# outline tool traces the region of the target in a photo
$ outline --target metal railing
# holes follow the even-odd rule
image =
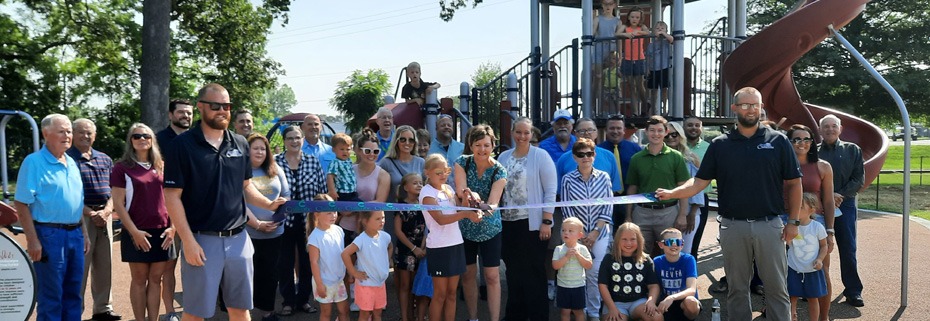
[[[480,87],[476,87],[472,88],[471,97],[471,108],[472,124],[487,124],[496,130],[500,129],[499,123],[500,111],[500,102],[504,100],[506,96],[506,78],[508,74],[513,73],[522,75],[532,68],[532,62],[533,56],[529,55],[488,82]]]
[[[729,116],[728,104],[729,96],[722,73],[722,67],[725,60],[732,51],[742,40],[735,38],[705,35],[686,35],[686,44],[691,51],[686,56],[691,62],[690,71],[686,72],[691,75],[689,86],[691,90],[687,93],[690,99],[690,104],[684,109],[691,110],[690,114],[702,117],[725,117]]]

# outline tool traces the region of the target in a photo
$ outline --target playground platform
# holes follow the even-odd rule
[[[843,287],[840,279],[837,253],[832,254],[831,276],[834,286],[834,299],[830,314],[833,320],[930,320],[930,274],[927,269],[930,264],[930,252],[926,249],[930,241],[930,222],[918,219],[912,220],[910,227],[910,258],[909,307],[900,307],[901,215],[861,211],[858,228],[859,234],[858,250],[859,266],[865,289],[863,296],[866,306],[862,308],[855,308],[846,304],[841,294]],[[716,297],[723,305],[722,314],[726,316],[725,294],[713,293],[709,290],[723,274],[722,261],[719,244],[716,240],[718,225],[713,218],[716,214],[712,212],[699,255],[698,266],[699,276],[698,281],[699,297],[706,308],[697,320],[710,320],[709,308]],[[113,303],[116,311],[123,315],[123,320],[132,320],[128,291],[130,280],[128,265],[119,261],[119,241],[114,244]],[[394,296],[394,282],[389,278],[389,308],[383,319],[387,321],[395,321],[400,319]],[[298,312],[291,316],[281,320],[318,320],[318,314],[306,314]],[[755,320],[765,320],[758,313],[762,300],[759,295],[752,295]],[[459,300],[456,320],[468,320],[464,301]],[[176,295],[176,306],[180,308],[184,293],[178,276],[179,284]],[[479,307],[480,320],[488,320],[486,303],[482,301]],[[552,306],[550,310],[550,320],[559,320],[558,310]],[[806,303],[801,302],[800,320],[806,320]],[[219,311],[211,320],[228,320],[227,315]],[[21,244],[25,244],[23,234],[14,238]],[[91,313],[88,309],[83,315],[84,319],[90,318]],[[90,307],[92,302],[88,299],[84,305]],[[252,319],[261,320],[254,313]],[[351,318],[356,318],[358,313],[353,313]]]

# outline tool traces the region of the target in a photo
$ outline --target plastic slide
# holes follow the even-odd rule
[[[886,157],[889,143],[884,131],[870,122],[849,114],[825,107],[804,103],[800,97],[791,74],[791,66],[801,57],[831,35],[828,26],[832,24],[838,31],[863,11],[868,0],[808,0],[800,7],[749,38],[738,47],[723,64],[724,81],[733,90],[748,86],[761,90],[768,119],[775,120],[787,117],[784,127],[799,123],[818,129],[817,119],[832,113],[841,119],[843,128],[841,139],[856,143],[861,147],[865,161],[865,188],[877,177]],[[894,105],[889,98],[889,106]]]

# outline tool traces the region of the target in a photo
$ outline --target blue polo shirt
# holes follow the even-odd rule
[[[614,192],[622,192],[624,188],[623,182],[614,156],[612,152],[596,146],[595,150],[596,154],[593,164],[594,168],[608,173],[611,180],[611,190]],[[564,175],[578,169],[577,163],[574,159],[572,153],[566,151],[559,159],[556,165],[558,177],[558,181],[561,182]],[[558,184],[558,193],[561,193],[561,184]]]
[[[392,130],[390,135],[389,136],[385,138],[380,135],[380,131],[376,132],[376,135],[378,139],[379,143],[379,148],[381,151],[379,155],[377,160],[380,161],[386,154],[390,147],[391,140],[394,135],[394,131]]]
[[[110,174],[113,167],[112,159],[108,155],[91,148],[91,155],[89,159],[84,157],[80,150],[74,147],[67,149],[66,153],[78,164],[83,184],[85,205],[94,206],[105,205],[111,197],[110,178]]]
[[[463,154],[465,145],[462,143],[451,139],[449,146],[443,146],[439,141],[434,138],[431,143],[428,154],[432,154],[437,153],[442,155],[446,158],[448,166],[454,168],[453,163],[454,165],[455,160]],[[454,180],[454,173],[448,177],[447,184],[454,188],[455,187]]]
[[[554,135],[540,142],[539,147],[546,151],[554,162],[558,162],[559,158],[565,153],[571,151],[574,144],[576,143],[577,139],[574,135],[570,135],[570,141],[568,145],[567,149],[563,149],[557,141],[555,135]]]
[[[328,170],[329,164],[336,159],[335,154],[332,150],[332,147],[320,140],[315,144],[311,145],[304,139],[302,147],[302,152],[306,154],[315,156],[320,162],[321,167],[324,173]]]
[[[631,142],[627,140],[621,140],[618,150],[620,154],[621,167],[622,175],[624,178],[628,177],[628,172],[630,161],[633,155],[642,150],[642,147],[638,144]],[[611,157],[613,154],[613,150],[617,145],[605,140],[605,141],[597,145],[600,147],[611,152]]]
[[[756,219],[771,215],[781,215],[784,211],[784,181],[802,177],[800,166],[791,144],[785,135],[770,129],[766,126],[759,126],[758,130],[750,137],[744,137],[736,128],[714,139],[709,146],[699,169],[695,177],[704,180],[717,179],[719,212],[722,217],[738,219]]]
[[[81,222],[84,203],[84,191],[79,168],[75,161],[70,157],[65,157],[67,164],[62,164],[48,151],[47,146],[43,146],[40,150],[27,156],[21,165],[17,178],[17,186],[14,200],[28,205],[34,221],[46,223],[53,223],[72,224]]]
[[[172,150],[165,162],[164,179],[164,187],[183,189],[181,198],[190,228],[193,232],[204,231],[223,231],[235,228],[245,224],[246,218],[243,183],[252,177],[252,170],[249,158],[249,145],[243,137],[228,130],[224,131],[224,138],[218,149],[207,143],[198,121],[197,126],[175,138],[171,145]]]

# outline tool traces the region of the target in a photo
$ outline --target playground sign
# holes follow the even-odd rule
[[[32,313],[36,298],[36,279],[33,266],[25,251],[11,238],[6,233],[0,232],[0,320],[27,320]]]

